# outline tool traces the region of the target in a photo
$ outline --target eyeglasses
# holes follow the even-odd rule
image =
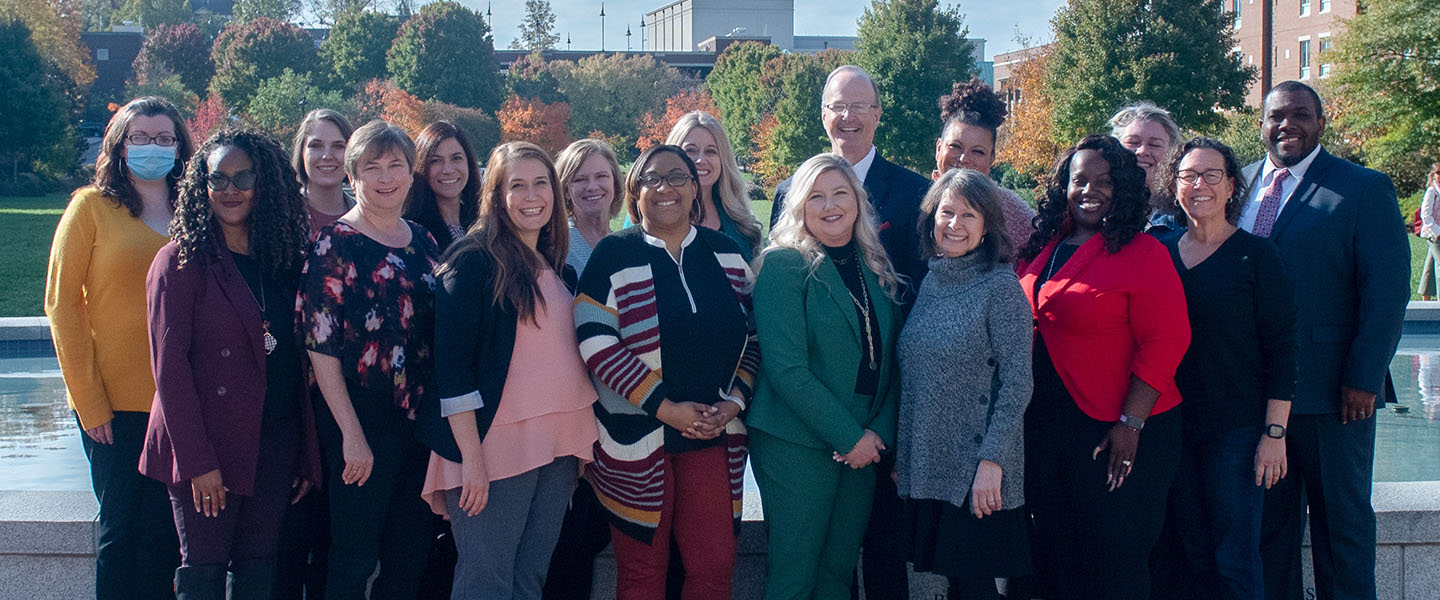
[[[847,114],[860,116],[866,115],[874,109],[878,108],[878,104],[854,103],[832,103],[828,104],[822,104],[822,107],[836,114]]]
[[[1215,185],[1220,183],[1227,176],[1227,171],[1223,169],[1211,169],[1203,172],[1198,172],[1191,170],[1182,170],[1177,175],[1177,179],[1186,185],[1193,185],[1201,180],[1210,185]]]
[[[126,138],[129,143],[135,145],[147,145],[153,143],[157,145],[167,147],[176,145],[178,141],[176,137],[170,134],[161,134],[153,137],[144,133],[131,133]]]
[[[239,172],[232,176],[227,176],[221,173],[211,173],[206,176],[206,180],[207,186],[211,191],[220,192],[225,190],[232,185],[239,191],[248,191],[254,188],[257,179],[256,174],[252,171],[247,170]]]
[[[654,175],[643,175],[639,177],[639,183],[646,188],[655,189],[659,188],[662,182],[672,188],[679,187],[689,183],[694,180],[690,175],[686,174],[675,173],[666,176]]]

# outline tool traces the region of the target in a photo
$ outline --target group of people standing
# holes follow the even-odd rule
[[[481,163],[463,132],[443,120],[411,137],[382,120],[357,128],[323,108],[305,117],[288,154],[265,133],[224,129],[195,148],[175,108],[161,98],[136,99],[114,115],[102,143],[95,184],[76,192],[56,233],[45,297],[55,343],[99,498],[98,598],[589,598],[595,554],[613,545],[618,599],[730,598],[747,460],[753,467],[769,532],[766,599],[908,598],[908,567],[948,578],[950,598],[1015,598],[1300,598],[1300,542],[1309,506],[1318,598],[1374,598],[1375,520],[1369,501],[1375,408],[1383,403],[1408,291],[1408,252],[1390,180],[1323,151],[1324,105],[1307,85],[1287,81],[1266,95],[1261,127],[1268,157],[1242,168],[1229,148],[1205,137],[1185,141],[1165,110],[1142,102],[1115,115],[1112,135],[1090,135],[1059,155],[1035,209],[988,177],[1007,106],[982,82],[959,83],[940,100],[941,122],[930,179],[884,159],[873,144],[883,111],[875,82],[851,65],[830,73],[819,101],[833,152],[811,157],[777,188],[766,240],[724,129],[713,115],[690,112],[624,171],[605,141],[580,139],[554,157],[528,142],[502,143]],[[611,232],[622,211],[634,226]]]

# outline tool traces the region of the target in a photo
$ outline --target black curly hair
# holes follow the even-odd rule
[[[1149,194],[1144,170],[1138,165],[1135,155],[1124,147],[1115,137],[1093,134],[1086,137],[1074,146],[1061,153],[1046,184],[1044,197],[1039,198],[1036,230],[1020,253],[1021,257],[1027,260],[1035,259],[1050,241],[1069,234],[1073,227],[1069,217],[1067,192],[1072,159],[1080,150],[1097,150],[1109,165],[1113,189],[1110,212],[1104,217],[1100,233],[1105,241],[1106,250],[1112,254],[1118,252],[1144,230],[1150,211],[1148,204]]]
[[[962,124],[982,127],[991,132],[993,142],[999,128],[1004,122],[1008,114],[1006,104],[997,96],[989,85],[972,76],[970,81],[953,83],[951,93],[940,97],[938,102],[941,113],[942,133],[954,124]]]
[[[170,238],[179,246],[178,261],[180,269],[199,256],[215,257],[225,245],[212,209],[207,183],[209,172],[208,158],[219,148],[232,147],[244,151],[251,160],[256,177],[250,221],[250,250],[265,275],[287,277],[297,275],[310,245],[310,228],[300,184],[287,154],[273,138],[263,132],[247,129],[227,129],[214,134],[197,150],[188,164],[180,184],[174,217],[169,226]]]
[[[1222,142],[1208,137],[1198,136],[1186,142],[1178,149],[1164,169],[1156,172],[1156,187],[1160,191],[1155,203],[1157,211],[1161,210],[1177,216],[1183,223],[1188,217],[1179,206],[1177,200],[1177,182],[1180,165],[1185,156],[1194,151],[1204,149],[1213,150],[1220,154],[1225,166],[1226,175],[1232,182],[1232,196],[1226,199],[1225,214],[1226,220],[1233,225],[1237,223],[1244,210],[1249,193],[1248,185],[1242,173],[1242,166],[1230,148]]]

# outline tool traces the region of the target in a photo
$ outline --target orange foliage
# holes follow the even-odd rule
[[[779,122],[773,114],[766,114],[764,118],[752,129],[752,136],[755,146],[752,154],[754,161],[751,166],[752,172],[760,181],[765,189],[771,190],[782,181],[790,176],[792,171],[790,167],[781,160],[777,159],[772,149],[774,143],[773,136]]]
[[[187,120],[186,124],[194,143],[197,147],[223,126],[230,122],[229,110],[221,97],[215,94],[211,94],[196,106],[194,116]]]
[[[1038,50],[1032,57],[1016,66],[1005,90],[1000,95],[1010,103],[1011,117],[999,132],[999,149],[996,157],[999,162],[1009,163],[1018,170],[1040,181],[1051,168],[1054,160],[1061,148],[1055,143],[1052,134],[1053,101],[1043,91],[1050,56],[1048,48]]]
[[[654,145],[663,144],[673,126],[684,114],[695,111],[707,112],[720,120],[720,112],[708,91],[697,89],[688,89],[666,98],[666,109],[663,115],[657,117],[654,113],[647,113],[642,116],[640,129],[641,133],[636,142],[637,148],[642,152]]]
[[[355,99],[360,119],[358,125],[376,118],[383,119],[403,129],[414,139],[427,123],[424,103],[415,96],[399,88],[389,80],[371,79],[364,87]]]
[[[527,141],[535,144],[553,155],[566,147],[573,139],[570,133],[569,122],[570,108],[566,101],[548,105],[538,99],[510,96],[496,114],[500,125],[502,142],[515,141]]]

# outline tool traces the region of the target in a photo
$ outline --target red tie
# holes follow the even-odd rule
[[[1259,211],[1251,231],[1256,236],[1268,238],[1272,231],[1273,226],[1282,204],[1282,184],[1289,177],[1288,169],[1281,169],[1275,172],[1271,185],[1266,188]]]

